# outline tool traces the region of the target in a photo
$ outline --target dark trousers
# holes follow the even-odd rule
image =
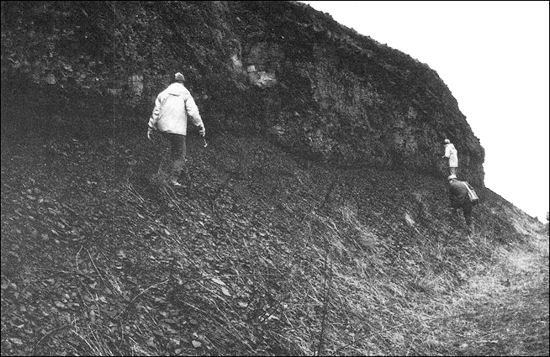
[[[166,174],[170,181],[178,180],[183,170],[188,178],[188,172],[185,164],[186,158],[186,136],[184,135],[168,133],[161,133],[163,138],[169,142],[169,155],[163,155],[159,169],[159,174]]]
[[[473,208],[472,204],[468,201],[462,205],[463,214],[467,225],[469,228],[472,224],[472,208]]]

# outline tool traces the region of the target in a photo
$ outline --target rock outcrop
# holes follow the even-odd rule
[[[457,101],[437,73],[411,57],[337,23],[329,16],[303,4],[292,2],[51,2],[16,3],[2,2],[2,134],[10,133],[14,127],[24,132],[70,127],[81,133],[94,133],[103,128],[110,128],[106,132],[129,130],[133,127],[145,127],[156,94],[166,86],[175,71],[183,72],[211,133],[226,131],[265,136],[294,153],[344,166],[369,166],[402,168],[446,176],[448,170],[442,157],[444,138],[449,137],[458,149],[462,176],[478,186],[483,186],[484,151],[458,107]]]

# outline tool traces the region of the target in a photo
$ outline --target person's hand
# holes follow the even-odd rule
[[[153,129],[152,128],[148,128],[147,133],[147,138],[150,140],[152,140],[151,135],[153,131]]]
[[[199,130],[199,133],[201,137],[205,137],[205,130],[204,126],[201,126]]]

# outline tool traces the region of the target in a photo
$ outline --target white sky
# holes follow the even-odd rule
[[[434,69],[451,91],[476,136],[485,150],[485,185],[519,208],[545,222],[549,204],[549,1],[437,1],[303,1],[317,10],[328,13],[338,22],[381,43],[407,54]]]

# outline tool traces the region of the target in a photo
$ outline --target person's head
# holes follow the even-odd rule
[[[444,141],[444,144],[450,144],[450,140],[446,138]]]
[[[448,177],[448,182],[450,183],[457,179],[456,175],[452,174],[449,176]]]
[[[182,73],[178,72],[177,72],[174,77],[175,82],[182,83],[183,83],[185,79]]]

